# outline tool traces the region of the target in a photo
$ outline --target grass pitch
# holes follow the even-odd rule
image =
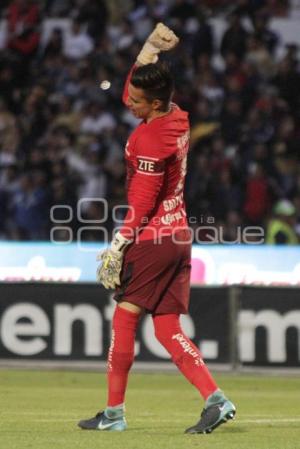
[[[187,449],[192,448],[213,449],[300,449],[300,378],[288,378],[236,375],[215,375],[220,386],[237,406],[237,416],[235,421],[221,426],[210,435],[184,435],[185,428],[195,423],[198,419],[203,403],[199,398],[196,390],[178,374],[140,374],[132,373],[127,394],[127,418],[129,426],[127,431],[119,433],[110,432],[82,431],[76,426],[79,419],[91,417],[106,404],[105,375],[88,372],[60,372],[0,370],[0,408],[1,412],[0,429],[0,449],[97,449]]]

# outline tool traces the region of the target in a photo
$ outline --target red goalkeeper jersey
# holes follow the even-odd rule
[[[129,208],[120,232],[126,237],[131,238],[138,235],[139,240],[153,240],[172,234],[177,229],[187,228],[187,220],[183,192],[186,172],[187,156],[189,145],[189,128],[188,113],[180,109],[176,104],[172,103],[170,112],[163,116],[155,118],[148,123],[144,121],[140,123],[130,136],[125,147],[125,155],[127,170],[127,199]],[[124,102],[127,103],[129,78],[126,83],[123,98]]]

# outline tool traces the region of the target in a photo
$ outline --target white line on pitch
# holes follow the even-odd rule
[[[300,417],[296,418],[287,418],[259,419],[238,419],[237,417],[237,422],[242,423],[255,423],[260,424],[271,423],[287,423],[300,422]]]

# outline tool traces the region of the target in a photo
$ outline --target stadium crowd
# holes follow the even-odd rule
[[[180,44],[174,53],[165,56],[171,65],[176,79],[175,101],[191,115],[191,143],[186,190],[186,199],[192,227],[209,224],[222,229],[223,238],[234,242],[238,229],[247,226],[261,226],[266,230],[272,219],[283,220],[293,234],[278,240],[279,243],[296,243],[300,217],[300,167],[299,163],[300,129],[300,79],[297,45],[286,45],[285,54],[278,58],[276,52],[280,37],[269,28],[268,21],[273,11],[285,14],[285,1],[246,1],[228,2],[181,0],[144,0],[123,2],[118,0],[17,0],[1,2],[0,11],[7,27],[4,47],[0,54],[0,238],[14,240],[48,240],[54,224],[49,212],[52,206],[66,205],[70,208],[55,208],[55,221],[65,222],[72,228],[75,239],[82,220],[87,228],[80,238],[91,241],[102,238],[92,225],[105,214],[106,204],[91,198],[105,198],[109,209],[108,219],[103,224],[110,234],[115,225],[116,214],[111,213],[113,205],[126,204],[124,187],[125,171],[123,153],[128,135],[137,123],[121,102],[124,81],[141,44],[156,22],[163,21],[173,29],[180,38]],[[227,27],[218,45],[210,18],[214,14],[226,17]],[[46,37],[40,30],[48,18],[65,19],[70,26],[53,26]],[[67,238],[62,229],[56,239]],[[206,228],[202,238],[210,239]]]

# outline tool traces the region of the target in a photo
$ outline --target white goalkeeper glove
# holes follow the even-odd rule
[[[158,23],[153,32],[149,36],[146,41],[142,49],[137,57],[137,62],[144,65],[151,63],[156,63],[158,59],[158,54],[162,51],[168,51],[175,47],[178,44],[179,40],[173,31],[166,26],[162,23]]]
[[[120,279],[120,275],[122,268],[124,252],[125,248],[133,241],[127,239],[119,232],[115,234],[115,235],[111,243],[111,246],[105,250],[100,252],[97,256],[97,260],[101,262],[97,269],[96,277],[97,281],[101,283],[107,289],[114,289],[121,284]]]

